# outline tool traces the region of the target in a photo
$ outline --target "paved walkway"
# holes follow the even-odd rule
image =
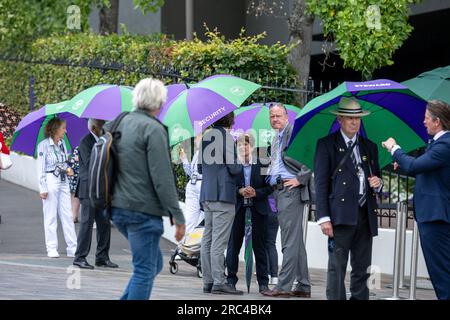
[[[47,259],[45,251],[41,203],[37,193],[7,182],[0,180],[0,213],[1,217],[0,232],[0,289],[0,299],[85,299],[89,300],[102,299],[118,299],[126,285],[132,272],[131,257],[127,241],[113,228],[111,238],[111,260],[119,264],[121,268],[114,270],[99,268],[92,270],[81,270],[72,266],[72,258],[65,257],[64,239],[59,229],[60,259]],[[175,275],[170,274],[168,260],[175,245],[162,238],[161,247],[164,257],[164,269],[156,279],[151,299],[166,300],[210,300],[231,299],[235,300],[250,299],[255,300],[274,299],[264,297],[257,292],[258,286],[253,278],[251,292],[242,296],[222,296],[202,293],[202,282],[196,275],[196,269],[183,261],[179,261],[179,272]],[[326,274],[324,270],[311,269],[312,299],[318,300],[325,299],[325,286]],[[386,287],[392,280],[391,276],[381,275],[381,284],[379,289],[374,289],[370,299],[381,299],[392,296],[392,290]],[[417,299],[436,299],[433,290],[417,289]],[[241,271],[239,278],[238,289],[245,290],[244,276]],[[408,297],[408,290],[400,290],[400,296]],[[91,254],[88,259],[92,264],[95,258]],[[424,285],[428,286],[427,281],[421,281]],[[96,242],[94,236],[93,249]],[[243,271],[243,264],[239,269]]]

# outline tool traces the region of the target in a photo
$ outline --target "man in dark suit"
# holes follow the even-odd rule
[[[424,123],[429,135],[433,137],[424,154],[417,158],[410,157],[401,149],[393,138],[390,138],[382,144],[393,155],[393,159],[397,162],[402,172],[416,177],[414,192],[414,211],[419,230],[422,249],[429,274],[438,299],[443,300],[450,300],[450,131],[450,106],[442,101],[433,100],[428,102]]]
[[[203,205],[205,216],[205,224],[201,247],[201,262],[203,278],[203,292],[217,294],[229,294],[240,295],[244,293],[227,284],[224,274],[224,253],[228,243],[235,215],[236,193],[236,176],[241,173],[242,168],[237,162],[236,146],[229,130],[234,122],[234,114],[230,113],[216,122],[213,126],[203,134],[201,152],[199,156],[199,172],[203,177],[200,195],[200,201]]]
[[[90,251],[92,236],[93,224],[95,219],[97,227],[97,248],[95,265],[101,267],[117,268],[118,265],[110,261],[109,257],[111,226],[110,222],[107,216],[103,214],[102,210],[98,210],[90,205],[89,192],[88,187],[89,165],[92,148],[98,139],[102,132],[104,121],[95,119],[89,119],[88,126],[90,133],[85,136],[80,142],[79,151],[79,161],[80,165],[79,172],[79,178],[76,195],[80,199],[81,205],[80,225],[77,242],[77,248],[73,264],[81,268],[88,269],[95,268],[87,262],[86,258]]]
[[[240,161],[243,164],[241,173],[237,176],[237,195],[236,212],[228,246],[226,260],[228,277],[227,278],[228,284],[235,286],[238,280],[237,275],[239,260],[239,254],[245,233],[245,223],[246,213],[249,209],[251,213],[252,242],[256,263],[256,273],[260,293],[269,290],[268,285],[268,270],[266,250],[265,245],[266,223],[268,214],[270,210],[268,201],[268,197],[272,192],[272,188],[266,183],[262,165],[254,152],[254,147],[255,141],[253,136],[247,134],[240,137],[238,141],[238,149]]]
[[[272,290],[263,292],[263,295],[274,297],[288,297],[293,296],[307,298],[311,298],[311,289],[305,245],[303,239],[303,222],[304,206],[310,199],[309,186],[312,180],[312,172],[304,165],[285,156],[283,152],[287,149],[292,133],[293,127],[288,121],[287,111],[284,105],[279,102],[270,106],[270,119],[271,127],[278,132],[271,145],[271,161],[268,180],[274,190],[273,194],[277,207],[277,216],[280,228],[283,258],[277,284]],[[296,279],[297,285],[292,288]]]
[[[361,123],[361,117],[368,115],[368,111],[363,110],[356,99],[343,97],[340,101],[338,110],[334,112],[340,124],[340,130],[319,140],[317,144],[315,159],[316,217],[323,233],[328,237],[328,249],[329,253],[326,294],[328,300],[346,300],[346,291],[344,283],[349,252],[352,254],[350,263],[352,268],[350,283],[351,299],[364,300],[369,300],[369,291],[367,284],[371,262],[373,237],[378,234],[376,192],[381,192],[382,184],[381,175],[378,160],[378,152],[377,147],[373,142],[358,135]]]

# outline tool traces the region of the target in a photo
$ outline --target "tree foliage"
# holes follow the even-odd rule
[[[334,39],[340,56],[344,62],[344,66],[361,72],[364,79],[370,79],[375,69],[394,63],[392,57],[395,52],[409,36],[413,28],[408,22],[408,9],[410,4],[419,2],[419,0],[306,0],[309,11],[317,17],[322,18],[324,35],[331,35]]]
[[[38,38],[67,32],[67,11],[70,5],[77,5],[80,9],[81,29],[85,30],[88,26],[89,3],[84,0],[43,0],[39,1],[31,0],[24,0],[20,1],[12,0],[2,0],[0,3],[0,54],[5,54],[14,52],[15,55],[26,55],[33,41]]]
[[[110,0],[42,0],[38,1],[34,0],[0,0],[0,55],[28,56],[31,44],[37,38],[68,33],[88,31],[89,27],[88,18],[93,7],[109,7]],[[164,3],[164,0],[133,0],[136,9],[139,8],[144,14],[157,11]],[[80,24],[80,29],[69,29],[67,26],[69,11],[69,7],[74,5],[79,8]]]
[[[268,84],[279,86],[292,87],[295,82],[295,70],[287,62],[287,57],[292,47],[279,43],[270,46],[259,44],[259,41],[265,37],[264,33],[254,36],[244,36],[245,30],[241,30],[240,36],[232,40],[227,40],[219,32],[206,29],[205,34],[208,40],[202,41],[196,37],[191,41],[181,41],[174,48],[172,62],[175,68],[183,71],[183,76],[200,80],[214,74],[232,74],[264,85]],[[260,92],[260,96],[253,97],[261,102],[266,98],[270,98],[272,102],[278,99],[293,104],[292,96],[287,97],[277,96],[280,92]]]

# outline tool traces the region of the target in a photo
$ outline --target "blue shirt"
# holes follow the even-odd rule
[[[250,186],[251,174],[251,164],[245,164],[243,165],[244,175],[245,187]]]
[[[272,147],[272,154],[271,165],[269,171],[270,176],[269,183],[271,185],[276,185],[276,180],[279,175],[283,179],[291,179],[296,177],[288,171],[282,159],[282,151],[284,147],[282,144],[283,139],[283,135],[286,129],[287,125],[286,124],[285,128],[278,133],[278,139],[276,145]]]

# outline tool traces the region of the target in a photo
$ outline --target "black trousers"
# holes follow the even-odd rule
[[[271,277],[278,277],[278,254],[276,246],[276,240],[279,227],[278,221],[276,213],[269,212],[267,217],[266,232],[266,241],[265,239],[267,257],[268,267],[268,272]]]
[[[256,272],[257,280],[259,285],[268,285],[267,257],[265,244],[266,226],[266,222],[267,216],[257,213],[256,210],[252,210],[252,237],[253,251],[255,256]],[[241,208],[236,214],[234,220],[230,237],[228,244],[226,257],[227,273],[227,282],[231,284],[236,284],[238,280],[237,275],[239,260],[239,253],[244,239],[245,229],[245,208]]]
[[[109,260],[110,239],[111,231],[111,226],[109,218],[100,210],[96,210],[95,208],[91,207],[88,199],[81,200],[81,204],[80,227],[77,239],[77,249],[75,255],[75,261],[81,261],[86,259],[90,251],[92,238],[93,227],[94,219],[97,226],[96,232],[97,236],[97,241],[96,262],[101,262]]]
[[[369,290],[367,286],[367,280],[369,277],[368,268],[371,264],[373,238],[370,231],[367,204],[359,210],[358,222],[356,226],[346,225],[333,226],[334,240],[334,249],[330,244],[331,239],[329,239],[329,253],[326,296],[328,300],[346,300],[345,278],[349,252],[351,256],[350,265],[351,263],[350,285],[351,299],[362,300],[369,300]]]

